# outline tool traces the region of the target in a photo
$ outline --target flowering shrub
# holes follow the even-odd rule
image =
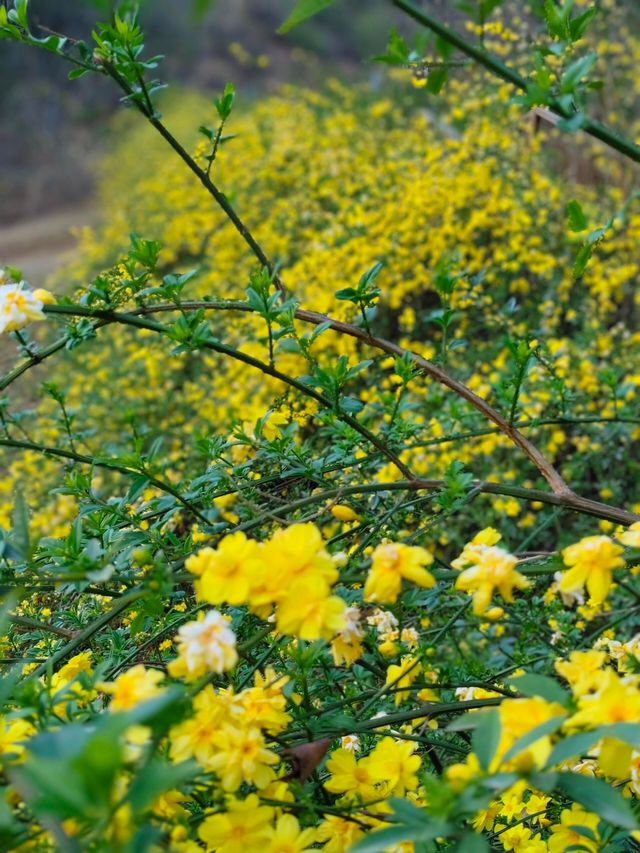
[[[378,96],[330,81],[324,94],[287,88],[238,114],[230,84],[211,106],[194,95],[166,103],[167,122],[159,113],[157,59],[146,59],[138,18],[124,11],[96,29],[93,46],[38,31],[20,0],[0,9],[0,36],[53,52],[73,65],[71,76],[108,76],[160,146],[128,119],[103,169],[104,225],[83,235],[79,257],[53,280],[53,292],[33,290],[8,266],[0,278],[0,329],[18,345],[18,361],[0,380],[0,443],[8,462],[0,486],[3,681],[0,687],[0,840],[10,850],[328,851],[628,851],[640,843],[640,635],[638,631],[640,520],[637,514],[638,336],[633,329],[640,215],[625,190],[627,161],[640,160],[637,145],[591,113],[595,46],[607,57],[620,45],[599,44],[603,23],[586,3],[544,4],[532,54],[530,19],[488,17],[501,3],[483,3],[463,36],[404,0],[394,3],[439,36],[412,47],[393,30],[383,62],[395,67]],[[592,186],[573,183],[554,166],[548,148],[522,121],[522,107],[546,110],[557,125],[548,138],[599,171]],[[635,76],[611,94],[637,137]],[[492,85],[451,56],[451,46],[506,82]],[[300,0],[284,29],[331,4]],[[630,35],[617,74],[632,69],[639,45]],[[183,146],[168,125],[196,129]],[[603,3],[603,21],[615,25],[615,4]],[[454,76],[440,102],[424,102]],[[195,108],[210,113],[197,134]]]

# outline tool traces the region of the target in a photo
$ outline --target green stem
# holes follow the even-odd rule
[[[523,91],[528,91],[528,81],[516,71],[485,51],[482,47],[478,47],[428,13],[414,5],[410,0],[390,0],[393,4],[415,20],[458,49],[495,75]],[[632,142],[616,134],[605,126],[587,117],[582,130],[635,162],[640,162],[640,147]],[[565,119],[571,118],[572,112],[562,107],[555,98],[551,98],[547,105],[553,112]]]

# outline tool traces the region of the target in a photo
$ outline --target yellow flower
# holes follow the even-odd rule
[[[357,796],[364,801],[375,799],[375,780],[370,771],[370,762],[368,757],[357,759],[352,750],[341,748],[334,751],[329,758],[326,765],[327,771],[331,774],[329,779],[324,784],[325,788],[332,793],[344,795],[349,794]]]
[[[215,751],[207,761],[207,769],[216,773],[224,790],[230,792],[235,792],[243,782],[254,785],[259,789],[267,786],[276,777],[271,765],[277,764],[279,760],[278,756],[266,747],[264,737],[258,728],[253,727],[246,729],[227,724],[210,733],[212,744]]]
[[[0,764],[3,759],[16,760],[20,760],[24,757],[25,751],[24,742],[37,733],[34,726],[26,720],[22,719],[8,720],[0,715]]]
[[[347,853],[357,840],[364,836],[364,832],[360,825],[351,820],[337,816],[329,815],[319,825],[316,836],[319,842],[327,842],[322,849],[324,853]]]
[[[565,548],[562,553],[565,564],[571,568],[562,575],[559,587],[562,592],[574,593],[582,590],[586,586],[593,602],[597,604],[605,600],[612,582],[612,571],[625,565],[624,559],[620,556],[623,552],[623,548],[615,543],[607,536],[592,536],[581,539],[578,543]]]
[[[387,670],[385,683],[389,685],[393,684],[396,689],[395,696],[395,704],[398,705],[405,699],[410,698],[410,691],[405,688],[409,688],[422,672],[422,668],[419,662],[416,658],[409,656],[405,656],[399,665],[390,665]]]
[[[178,634],[178,658],[170,663],[168,668],[171,675],[178,677],[184,676],[188,680],[193,680],[209,673],[221,673],[234,667],[238,659],[235,633],[230,629],[228,620],[216,610],[211,610],[206,615],[201,612],[197,621],[187,623],[180,628]]]
[[[298,820],[290,814],[284,814],[279,817],[275,826],[268,830],[266,846],[260,848],[267,853],[308,853],[315,840],[315,831],[309,828],[301,829]]]
[[[501,548],[493,546],[480,546],[477,550],[469,553],[468,557],[473,564],[462,571],[456,580],[455,587],[473,595],[473,612],[477,615],[482,615],[489,607],[493,594],[497,590],[505,601],[509,602],[513,601],[513,589],[525,589],[528,585],[527,579],[514,569],[518,559]]]
[[[368,768],[373,779],[377,782],[384,783],[387,794],[398,797],[404,796],[405,792],[415,790],[418,786],[418,779],[417,774],[421,764],[421,758],[415,754],[416,745],[412,742],[398,741],[391,737],[385,737],[377,745],[373,751],[368,757]]]
[[[276,613],[276,623],[279,631],[309,641],[322,638],[330,640],[346,626],[344,614],[347,606],[343,599],[337,596],[330,595],[330,590],[321,577],[313,576],[290,587],[285,597],[279,602]]]
[[[41,288],[38,288],[33,291],[33,298],[43,303],[43,305],[48,305],[55,304],[57,300],[55,296],[49,291]]]
[[[372,565],[367,577],[364,590],[364,600],[387,603],[395,603],[401,591],[403,579],[425,588],[433,587],[435,583],[433,576],[424,567],[433,564],[433,555],[424,548],[396,543],[383,543],[374,550],[372,557]]]
[[[278,596],[285,595],[289,586],[297,582],[311,578],[321,579],[329,586],[334,584],[338,578],[338,572],[334,561],[325,548],[322,534],[313,523],[300,523],[276,531],[269,541],[265,543],[263,559],[278,583]]]
[[[358,520],[358,514],[349,506],[340,504],[336,504],[331,507],[331,514],[338,520],[344,522],[349,522]]]
[[[268,830],[274,813],[271,807],[260,805],[257,795],[251,794],[244,800],[232,799],[226,812],[209,816],[202,822],[198,830],[198,836],[207,846],[206,850],[218,853],[249,853],[249,851],[262,849],[268,837]]]
[[[597,691],[580,697],[578,703],[578,710],[567,722],[567,729],[581,728],[590,729],[597,726],[620,722],[636,722],[640,717],[640,690],[637,677],[622,678],[612,670],[608,669],[601,672]],[[614,738],[606,738],[601,742],[598,754],[598,763],[602,771],[607,775],[620,779],[629,776],[632,757],[632,747],[625,743]]]
[[[178,762],[185,761],[194,756],[201,766],[205,767],[215,752],[215,748],[212,741],[212,735],[228,718],[230,712],[229,703],[226,698],[216,693],[212,685],[208,685],[197,694],[193,702],[193,716],[174,727],[170,730],[170,754],[173,761]]]
[[[160,694],[163,690],[157,686],[164,678],[163,673],[152,669],[146,669],[143,665],[139,664],[123,673],[113,682],[102,682],[97,685],[98,689],[112,696],[109,708],[113,712],[130,710],[139,704]]]
[[[571,652],[567,661],[555,661],[555,669],[569,684],[574,695],[581,696],[594,690],[601,680],[603,666],[606,660],[606,655],[603,651],[589,650],[587,651],[575,651]]]
[[[640,548],[640,522],[635,522],[625,531],[616,537],[620,542],[629,547],[636,548]]]
[[[571,848],[587,851],[587,853],[596,853],[600,848],[598,831],[599,817],[595,814],[588,812],[578,805],[574,803],[570,809],[564,809],[561,814],[559,824],[554,824],[551,828],[551,833],[548,843],[549,853],[562,853]],[[589,835],[580,833],[580,827],[584,827],[589,831]]]
[[[475,562],[477,558],[477,553],[484,548],[495,545],[502,538],[500,533],[493,528],[489,527],[478,532],[474,538],[466,544],[460,556],[451,562],[452,567],[456,569],[462,569]]]
[[[260,549],[258,543],[249,539],[241,532],[236,532],[223,538],[216,549],[206,547],[188,558],[185,563],[187,570],[199,577],[194,584],[198,600],[217,605],[227,602],[232,605],[246,604],[249,599],[252,578],[260,569]]]

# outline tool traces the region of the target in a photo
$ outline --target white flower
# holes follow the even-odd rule
[[[201,620],[188,623],[180,628],[178,634],[178,658],[176,662],[179,666],[173,667],[175,675],[182,674],[182,669],[187,677],[197,677],[209,673],[221,673],[232,668],[237,661],[236,636],[229,626],[228,620],[217,610],[211,610]]]
[[[356,735],[351,734],[341,737],[341,747],[346,750],[350,752],[356,752],[360,747],[360,738]]]
[[[4,270],[0,270],[0,333],[20,330],[29,323],[45,319],[43,311],[43,306],[54,301],[52,296],[48,291],[42,290],[31,291],[26,286],[26,282],[10,283]]]
[[[344,610],[343,615],[345,622],[343,629],[339,632],[342,639],[348,643],[354,643],[362,638],[363,632],[360,626],[360,609],[356,606],[349,606]]]
[[[391,611],[385,611],[379,608],[377,608],[371,615],[366,618],[369,625],[375,625],[376,628],[379,634],[386,634],[395,631],[398,627],[398,621]]]
[[[476,688],[472,686],[463,686],[456,688],[455,693],[456,698],[462,701],[468,701],[472,700],[475,696],[475,692]]]

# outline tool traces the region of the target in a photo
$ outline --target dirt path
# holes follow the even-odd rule
[[[34,286],[44,286],[49,275],[59,267],[67,255],[73,251],[77,241],[71,230],[82,226],[94,224],[98,216],[94,207],[77,207],[62,209],[37,218],[22,221],[14,225],[0,226],[0,266],[6,264],[22,270],[24,277]]]

